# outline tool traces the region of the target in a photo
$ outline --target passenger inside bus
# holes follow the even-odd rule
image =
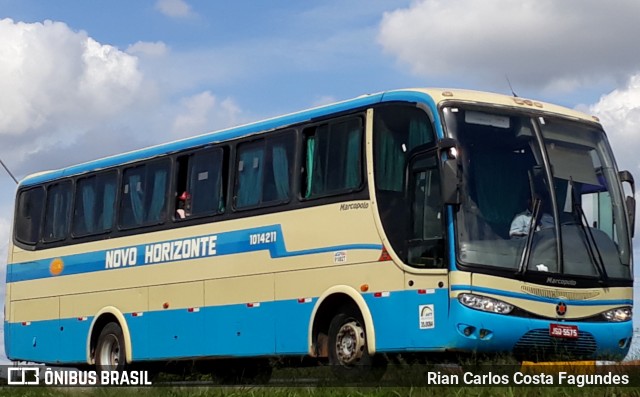
[[[176,219],[184,219],[190,215],[190,194],[185,191],[178,197],[177,204],[176,215]]]

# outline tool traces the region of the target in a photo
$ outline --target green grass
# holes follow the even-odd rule
[[[287,397],[357,397],[446,396],[460,397],[464,396],[483,397],[499,396],[510,397],[574,396],[596,397],[609,396],[613,397],[632,396],[640,396],[640,389],[628,387],[590,387],[586,388],[568,387],[476,387],[394,388],[390,387],[372,388],[362,388],[340,387],[336,388],[288,387],[168,387],[133,388],[17,388],[4,388],[0,389],[0,396],[13,396],[82,397],[151,397],[155,396],[166,397],[197,397],[214,396],[260,397],[264,396]]]

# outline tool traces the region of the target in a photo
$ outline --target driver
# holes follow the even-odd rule
[[[516,215],[512,221],[509,232],[509,236],[513,238],[516,237],[523,237],[528,235],[532,216],[532,200],[528,199],[526,210]],[[543,200],[542,202],[540,210],[542,214],[536,230],[551,228],[554,226],[554,222],[553,217],[549,214],[548,207]]]

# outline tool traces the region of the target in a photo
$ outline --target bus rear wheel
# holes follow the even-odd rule
[[[356,310],[348,309],[342,311],[333,318],[329,327],[329,362],[335,375],[340,379],[349,381],[372,380],[379,380],[386,370],[387,361],[380,355],[371,356],[368,351],[365,327],[361,314]]]
[[[125,366],[126,360],[124,339],[124,335],[120,326],[114,322],[110,322],[102,329],[97,342],[95,352],[95,363],[97,371],[122,371]]]

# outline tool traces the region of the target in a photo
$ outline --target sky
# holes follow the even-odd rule
[[[615,5],[599,0],[411,0],[326,0],[322,2],[288,1],[119,0],[101,1],[69,0],[0,0],[0,158],[19,179],[33,172],[60,167],[126,151],[383,90],[413,87],[467,88],[511,94],[508,81],[519,96],[552,102],[597,115],[606,129],[620,169],[628,169],[640,180],[640,55],[638,49],[640,3],[636,0],[616,0]],[[4,272],[15,187],[10,177],[0,173],[0,252],[0,272]]]

